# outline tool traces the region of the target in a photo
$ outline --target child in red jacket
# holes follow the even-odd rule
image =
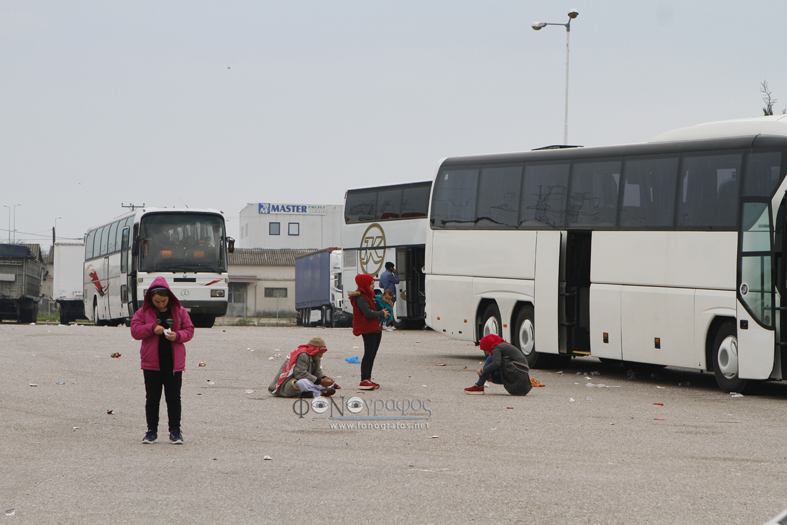
[[[166,398],[169,428],[169,439],[174,444],[183,444],[183,439],[180,426],[181,420],[181,403],[180,394],[182,382],[182,374],[185,368],[185,343],[193,339],[194,327],[188,313],[171,291],[164,277],[159,276],[155,279],[146,293],[142,308],[135,313],[131,323],[131,333],[133,338],[142,341],[140,352],[146,391],[146,415],[148,430],[143,439],[143,443],[148,444],[156,441],[159,416],[159,407],[163,388]]]

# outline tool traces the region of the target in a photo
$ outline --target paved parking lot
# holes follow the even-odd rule
[[[0,363],[0,511],[14,508],[15,516],[0,515],[0,523],[447,523],[697,523],[762,524],[787,507],[787,432],[787,385],[767,384],[760,395],[735,398],[718,390],[712,375],[673,369],[639,372],[631,379],[625,368],[605,365],[592,358],[575,359],[564,371],[532,371],[546,386],[517,399],[495,385],[482,396],[465,396],[463,388],[472,384],[482,355],[472,344],[454,341],[430,331],[384,333],[374,372],[380,391],[358,392],[359,366],[344,359],[362,355],[362,342],[347,329],[238,327],[198,329],[189,349],[182,393],[184,446],[140,443],[145,430],[143,382],[137,345],[125,327],[1,325]],[[323,363],[327,373],[338,378],[344,399],[319,414],[268,394],[266,388],[288,352],[318,334],[330,346]],[[346,406],[351,397],[359,397],[361,410],[354,414]],[[368,419],[377,409],[377,417],[429,417],[425,419]]]

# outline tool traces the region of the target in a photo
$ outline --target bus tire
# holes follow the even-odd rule
[[[27,324],[35,322],[35,318],[33,314],[33,308],[24,309],[20,310],[19,323]]]
[[[570,356],[566,355],[540,353],[535,350],[535,341],[534,312],[533,307],[529,305],[525,305],[518,311],[512,332],[512,343],[521,350],[527,359],[528,365],[532,368],[546,368],[565,367],[570,364]]]
[[[715,335],[713,349],[713,366],[715,378],[720,389],[725,392],[751,393],[757,384],[756,381],[741,379],[738,375],[739,371],[738,360],[738,346],[736,326],[734,321],[728,321],[721,325]]]
[[[534,312],[532,306],[526,305],[520,309],[517,315],[512,332],[512,344],[521,350],[527,359],[528,364],[531,368],[535,368],[538,362],[542,360],[540,355],[535,349]]]
[[[100,320],[99,316],[97,303],[94,303],[93,309],[94,319],[94,325],[97,326],[104,326],[105,322],[101,320]]]
[[[482,318],[481,329],[481,339],[487,335],[493,334],[502,337],[502,324],[499,309],[494,302],[486,307]]]
[[[191,316],[192,323],[195,328],[212,328],[215,322],[215,316],[212,315],[196,314]]]

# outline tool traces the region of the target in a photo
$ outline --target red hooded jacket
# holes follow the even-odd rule
[[[370,333],[381,332],[380,319],[383,315],[381,311],[376,317],[368,318],[364,315],[362,309],[357,305],[357,300],[363,297],[368,304],[369,308],[372,312],[377,312],[375,305],[373,294],[370,290],[370,286],[374,281],[373,275],[365,274],[358,274],[355,279],[359,289],[349,294],[351,303],[353,307],[353,334],[357,336]]]
[[[194,327],[189,315],[178,299],[173,295],[165,278],[161,276],[155,278],[146,292],[142,308],[135,313],[131,323],[131,334],[134,339],[142,341],[140,352],[141,356],[141,369],[146,370],[160,370],[158,351],[160,336],[154,333],[154,329],[158,325],[157,310],[152,302],[152,289],[164,287],[169,291],[169,306],[171,310],[173,321],[172,329],[176,334],[176,339],[171,343],[173,356],[174,372],[181,372],[185,370],[185,362],[186,352],[184,344],[192,339],[194,332]]]

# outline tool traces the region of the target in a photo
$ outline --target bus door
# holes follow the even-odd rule
[[[425,263],[425,245],[396,248],[396,266],[400,282],[398,289],[396,308],[396,315],[397,319],[419,320],[424,319],[425,301],[425,282],[423,270]]]
[[[103,267],[102,274],[105,279],[107,289],[103,296],[99,299],[100,303],[100,309],[103,313],[105,319],[111,319],[110,310],[110,295],[112,292],[110,284],[110,265],[109,256],[105,256],[103,259]]]
[[[131,279],[129,275],[130,274],[129,263],[129,247],[130,227],[125,227],[122,231],[121,241],[120,264],[120,312],[122,317],[130,317],[129,310],[129,292]]]
[[[737,306],[738,376],[745,379],[767,379],[772,373],[774,361],[775,334],[773,270],[771,263],[773,259],[773,249],[772,245],[773,233],[770,206],[765,198],[744,198],[741,204],[739,243]]]
[[[785,257],[787,253],[787,215],[785,211],[785,205],[783,201],[778,209],[774,240],[773,268],[776,280],[775,285],[776,290],[774,306],[775,326],[777,330],[776,351],[777,364],[779,368],[774,370],[777,374],[777,379],[787,379],[787,311],[783,298],[787,297],[787,261]]]
[[[581,354],[590,354],[589,314],[590,296],[591,231],[575,230],[566,232],[566,240],[561,262],[563,282],[561,284],[559,296],[560,342],[560,348],[565,348],[568,353]]]
[[[538,231],[536,239],[534,295],[534,328],[537,335],[536,352],[550,354],[558,354],[564,347],[560,342],[559,312],[560,272],[564,237],[565,233],[555,230],[551,231]]]

